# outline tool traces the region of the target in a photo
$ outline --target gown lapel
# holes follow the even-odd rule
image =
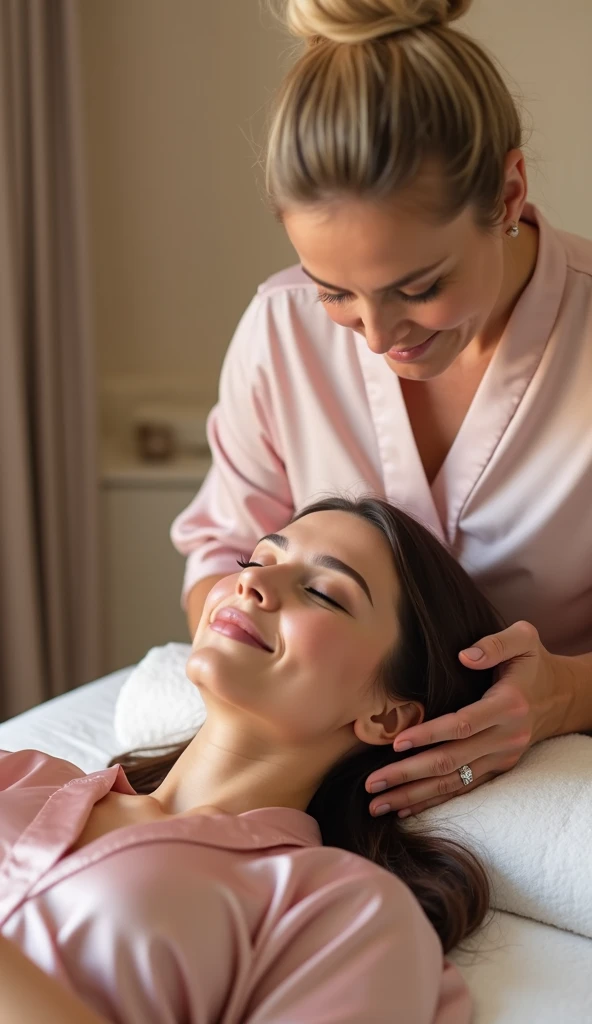
[[[539,213],[527,204],[524,217],[539,227],[539,251],[533,277],[515,306],[502,337],[444,462],[430,487],[417,447],[398,378],[384,358],[371,352],[364,343],[360,343],[360,359],[383,466],[385,493],[390,500],[415,516],[449,547],[454,549],[463,508],[504,437],[540,362],[557,317],[564,289],[567,269],[565,252],[559,239]]]

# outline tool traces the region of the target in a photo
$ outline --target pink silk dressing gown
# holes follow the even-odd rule
[[[69,854],[95,803],[109,792],[135,793],[119,765],[86,775],[69,762],[26,749],[12,753],[0,752],[0,931],[44,971],[75,991],[83,1002],[114,1024],[469,1024],[470,996],[456,968],[444,960],[439,939],[408,888],[399,879],[360,857],[321,845],[316,821],[301,811],[272,807],[235,816],[198,814],[173,821],[132,825],[110,832]]]
[[[236,572],[236,557],[250,554],[260,536],[283,527],[295,509],[326,493],[379,493],[413,514],[444,542],[509,623],[523,618],[533,623],[551,652],[570,655],[592,651],[592,242],[553,229],[533,206],[527,206],[523,218],[539,226],[540,246],[534,275],[520,298],[458,434],[432,486],[426,481],[397,376],[382,357],[371,353],[362,337],[332,322],[316,298],[316,287],[298,267],[281,273],[263,285],[241,321],[228,352],[221,377],[219,402],[208,420],[213,467],[200,493],[172,525],[172,542],[187,558],[184,595],[204,576]]]

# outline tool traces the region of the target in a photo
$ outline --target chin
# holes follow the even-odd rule
[[[234,652],[224,650],[219,647],[202,642],[202,646],[197,647],[191,654],[187,662],[186,671],[187,679],[197,687],[205,698],[206,692],[227,702],[241,704],[245,693],[253,692],[255,682],[244,660]]]
[[[198,687],[204,686],[208,688],[217,679],[222,678],[228,674],[228,657],[218,649],[202,644],[194,649],[189,657],[186,668],[187,678]]]
[[[400,363],[386,356],[389,366],[401,379],[421,381],[429,380],[437,377],[446,371],[452,364],[461,350],[456,348],[452,352],[446,342],[437,341],[434,351],[429,353],[429,358],[421,359],[413,363]]]

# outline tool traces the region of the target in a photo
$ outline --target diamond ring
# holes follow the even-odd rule
[[[473,773],[469,765],[464,765],[458,769],[461,780],[464,786],[470,785],[473,781]]]

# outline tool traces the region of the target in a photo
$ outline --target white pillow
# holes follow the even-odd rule
[[[192,737],[206,719],[206,708],[198,690],[186,677],[186,665],[191,649],[190,644],[170,643],[164,646],[151,649],[130,674],[120,690],[115,709],[114,727],[117,738],[122,745],[121,752],[145,746],[155,746],[181,742]]]

